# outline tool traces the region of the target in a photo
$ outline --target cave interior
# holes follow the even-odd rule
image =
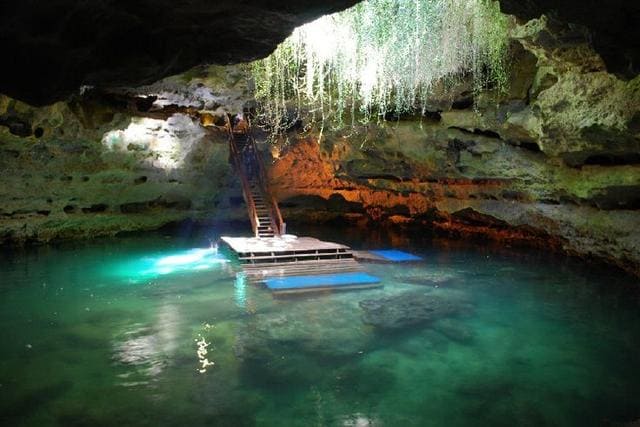
[[[480,333],[463,320],[469,311],[481,312],[482,294],[439,294],[460,281],[451,260],[464,264],[502,256],[517,259],[516,267],[492,266],[498,274],[467,270],[465,278],[489,293],[488,277],[539,284],[560,311],[577,298],[586,308],[568,310],[578,317],[593,313],[589,331],[575,330],[586,340],[611,311],[621,310],[609,324],[618,355],[640,334],[640,323],[623,333],[621,325],[638,320],[640,264],[640,6],[638,1],[515,0],[335,0],[207,2],[136,1],[27,0],[0,4],[0,36],[4,60],[0,72],[0,243],[4,256],[0,277],[7,304],[25,302],[27,309],[7,311],[6,327],[17,324],[13,340],[20,343],[0,370],[0,394],[14,389],[16,395],[0,405],[0,419],[11,425],[58,425],[126,422],[149,410],[141,393],[128,403],[122,390],[110,392],[127,415],[115,416],[115,403],[91,410],[69,403],[82,387],[74,383],[98,374],[88,369],[76,378],[17,385],[29,375],[11,363],[35,353],[33,341],[47,342],[18,319],[40,319],[65,346],[97,346],[86,353],[113,360],[117,374],[134,377],[126,388],[155,390],[157,423],[181,424],[192,414],[192,425],[272,425],[282,412],[287,425],[422,425],[432,412],[435,425],[468,425],[476,416],[513,425],[636,425],[640,422],[640,365],[621,356],[596,355],[592,348],[573,341],[572,370],[550,370],[580,386],[558,388],[556,402],[543,392],[544,356],[561,364],[546,346],[540,360],[509,350],[512,376],[489,363],[482,372],[464,371],[452,392],[466,409],[453,417],[451,405],[435,410],[432,394],[422,414],[417,405],[390,404],[397,396],[376,390],[396,386],[398,393],[416,388],[399,366],[426,349],[442,354],[443,339],[459,345],[489,344],[487,323]],[[229,281],[236,307],[262,327],[240,322],[233,339],[214,327],[216,316],[189,316],[197,349],[198,377],[190,379],[215,396],[211,410],[194,410],[185,391],[167,393],[163,384],[193,388],[178,367],[188,352],[177,350],[178,309],[170,304],[142,310],[157,323],[117,333],[114,321],[98,327],[100,317],[85,319],[58,336],[52,319],[34,314],[63,294],[63,281],[82,289],[81,270],[57,271],[52,253],[66,260],[115,256],[118,244],[147,264],[128,264],[107,280],[152,285],[168,276],[212,272],[215,283]],[[354,319],[316,299],[296,300],[278,318],[255,307],[279,307],[250,276],[224,277],[230,253],[215,241],[224,233],[269,238],[287,234],[306,234],[363,249],[395,248],[417,253],[428,267],[366,263],[386,286],[330,303],[338,307],[353,305],[363,318]],[[606,382],[598,356],[633,372],[616,386]],[[279,390],[290,399],[304,395],[291,408],[316,407],[316,413],[300,415],[276,399],[261,397]],[[15,282],[50,292],[47,283],[59,283],[45,304],[33,292],[13,295]],[[350,357],[386,346],[397,352],[355,363]],[[281,249],[269,262],[300,261],[307,255]],[[455,376],[453,361],[446,369],[422,361],[413,367]],[[173,416],[156,405],[170,397],[182,403]],[[350,272],[349,261],[318,269],[315,273]],[[195,278],[189,305],[208,298]],[[142,256],[137,245],[159,245],[163,253]],[[363,332],[334,319],[342,316],[370,328]],[[349,393],[359,392],[371,403],[369,413]],[[34,370],[49,371],[47,360],[33,357]],[[117,334],[103,354],[99,336]],[[135,297],[167,299],[159,289]],[[288,342],[298,356],[287,371]],[[314,329],[312,315],[332,317]],[[232,393],[249,408],[245,413],[232,403]],[[406,331],[421,326],[418,345]],[[488,402],[483,394],[499,394],[502,403]],[[219,372],[209,352],[221,352]],[[401,345],[387,337],[390,331],[404,337]],[[529,261],[547,275],[537,280]],[[82,315],[91,315],[89,302],[82,302]],[[476,359],[460,351],[468,368]],[[66,316],[77,308],[65,299]],[[525,364],[537,374],[525,380]],[[69,370],[63,356],[55,365]],[[550,336],[560,342],[571,333]],[[217,390],[213,376],[226,385]],[[133,316],[122,303],[122,316]],[[108,298],[120,298],[111,287]]]

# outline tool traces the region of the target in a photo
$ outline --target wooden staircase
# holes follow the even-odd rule
[[[238,256],[247,279],[252,282],[263,282],[274,292],[284,293],[313,291],[331,289],[340,286],[345,289],[379,286],[379,280],[373,276],[374,281],[363,281],[361,277],[353,279],[354,274],[363,272],[362,266],[358,263],[349,247],[337,243],[325,242],[309,237],[286,236],[285,227],[277,202],[269,190],[264,166],[258,153],[255,141],[251,133],[248,121],[242,122],[242,126],[234,126],[228,121],[229,138],[231,155],[236,171],[241,181],[245,201],[253,232],[253,237],[225,237],[221,238]],[[345,282],[334,284],[322,282],[342,275],[357,282]],[[272,283],[280,277],[282,282]]]
[[[265,169],[257,150],[256,144],[247,121],[243,127],[234,127],[228,121],[229,137],[231,152],[236,171],[240,177],[245,201],[247,205],[248,213],[252,225],[252,229],[255,237],[268,238],[279,236],[285,233],[285,226],[277,202],[269,191],[266,178]]]
[[[250,179],[249,181],[251,196],[253,199],[255,207],[255,213],[257,217],[257,237],[274,237],[275,235],[273,224],[274,220],[272,217],[271,210],[268,206],[265,200],[263,193],[255,179]]]

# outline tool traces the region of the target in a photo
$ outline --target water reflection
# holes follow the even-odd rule
[[[208,343],[201,335],[195,340],[197,347],[197,355],[200,366],[198,370],[199,373],[206,373],[208,367],[215,365],[215,362],[209,360],[208,355],[209,351],[208,347],[209,347],[211,343]]]
[[[114,351],[113,358],[115,362],[128,367],[128,371],[117,375],[123,381],[118,384],[125,387],[132,387],[144,385],[151,385],[167,367],[178,349],[179,332],[181,328],[181,321],[177,307],[168,303],[159,308],[155,325],[149,326],[139,323],[135,323],[126,331],[116,338],[113,347]]]
[[[234,286],[234,299],[236,306],[242,309],[245,309],[247,300],[246,291],[246,276],[244,272],[240,272],[236,274]]]

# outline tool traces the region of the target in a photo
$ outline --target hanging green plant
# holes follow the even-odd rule
[[[326,124],[341,128],[347,120],[364,122],[383,118],[389,112],[404,114],[423,110],[433,85],[439,81],[452,82],[471,74],[476,92],[490,86],[504,90],[507,80],[508,18],[500,12],[498,2],[491,0],[366,0],[343,12],[326,16],[298,28],[268,57],[252,64],[252,71],[261,122],[266,124],[275,136],[300,119],[310,123],[320,122],[322,129]]]

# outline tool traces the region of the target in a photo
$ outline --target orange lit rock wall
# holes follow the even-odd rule
[[[320,143],[313,137],[308,136],[278,150],[273,148],[269,177],[273,193],[281,203],[285,220],[322,223],[338,218],[370,227],[390,225],[414,228],[422,233],[466,239],[496,241],[508,245],[527,245],[605,260],[634,273],[639,273],[638,227],[640,216],[637,210],[598,206],[593,198],[578,196],[592,182],[596,194],[602,190],[598,178],[607,173],[619,173],[621,166],[571,168],[542,153],[511,145],[499,139],[474,136],[474,143],[455,143],[458,131],[442,134],[442,124],[431,123],[402,122],[375,130],[378,139],[372,140],[370,134],[344,138],[338,134],[329,134]],[[363,146],[358,143],[358,137],[369,141]]]

